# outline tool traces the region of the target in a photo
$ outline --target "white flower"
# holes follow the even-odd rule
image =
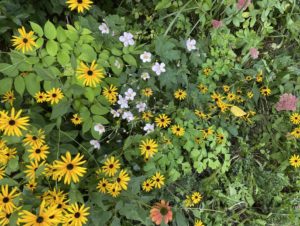
[[[192,39],[189,38],[186,42],[186,45],[187,49],[189,52],[196,49],[196,40]]]
[[[127,111],[123,113],[122,118],[123,119],[125,119],[129,122],[133,120],[134,120],[134,116],[133,115],[130,111]]]
[[[141,102],[137,104],[136,107],[138,110],[138,112],[144,112],[147,106],[146,107],[146,103],[143,103]]]
[[[96,140],[90,140],[90,143],[94,148],[99,150],[100,148],[100,143]]]
[[[150,76],[148,72],[144,72],[141,74],[141,78],[144,80],[146,80],[150,78]]]
[[[128,100],[134,100],[135,95],[136,97],[136,92],[132,91],[134,90],[130,88],[125,92],[125,99]]]
[[[152,70],[158,75],[159,75],[167,70],[165,70],[165,65],[164,63],[160,63],[156,62],[152,67]]]
[[[151,56],[152,56],[150,52],[148,52],[144,51],[144,53],[140,55],[140,59],[144,62],[143,63],[147,62],[151,62]]]
[[[119,108],[117,111],[113,109],[111,109],[110,113],[112,114],[114,118],[116,117],[120,117],[120,113],[121,111]]]
[[[128,108],[129,107],[128,104],[128,100],[125,98],[124,98],[120,95],[119,94],[119,98],[117,103],[119,104],[121,108]]]
[[[154,124],[147,123],[144,127],[143,130],[147,132],[148,133],[155,131],[154,130]]]
[[[108,34],[109,33],[109,29],[107,25],[105,23],[101,23],[103,24],[99,25],[99,30],[100,30],[102,34]]]
[[[133,40],[133,36],[132,34],[128,32],[124,32],[122,36],[119,37],[119,39],[124,45],[126,47],[130,45],[134,45],[135,41]]]
[[[94,126],[94,130],[100,134],[100,135],[104,133],[105,131],[105,127],[101,124],[99,123]]]

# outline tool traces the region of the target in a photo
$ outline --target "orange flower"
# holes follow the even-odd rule
[[[162,200],[159,202],[155,203],[155,204],[150,211],[150,216],[152,221],[155,222],[156,225],[160,225],[163,220],[165,224],[168,224],[169,221],[172,221],[172,211],[170,205],[169,207],[169,202],[164,201],[166,200]]]

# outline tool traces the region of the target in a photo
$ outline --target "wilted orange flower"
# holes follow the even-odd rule
[[[155,222],[156,225],[160,225],[163,220],[165,224],[168,224],[169,221],[172,221],[172,211],[170,205],[169,207],[169,202],[164,201],[166,200],[162,200],[159,202],[155,203],[151,210],[150,211],[150,216],[152,221]]]

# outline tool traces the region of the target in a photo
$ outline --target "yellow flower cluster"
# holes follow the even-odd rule
[[[187,195],[185,200],[184,201],[184,205],[187,207],[193,207],[195,205],[200,203],[203,197],[202,196],[199,192],[194,192],[190,195]]]
[[[35,94],[35,98],[37,103],[49,102],[51,105],[59,103],[60,100],[64,98],[64,94],[62,92],[60,88],[52,88],[52,89],[46,92],[41,92],[41,91]]]
[[[118,93],[117,91],[117,87],[113,85],[108,86],[110,87],[104,87],[103,91],[102,93],[105,98],[112,104],[114,104],[117,100]]]
[[[164,174],[163,176],[160,172],[156,172],[152,177],[144,181],[142,185],[142,189],[147,192],[150,192],[153,188],[157,188],[160,189],[164,184],[165,179]]]

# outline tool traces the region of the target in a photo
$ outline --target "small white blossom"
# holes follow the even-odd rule
[[[121,65],[119,61],[117,60],[115,60],[114,65],[115,66],[119,69],[121,68]]]
[[[100,143],[96,140],[90,140],[90,143],[94,148],[99,150],[100,148]]]
[[[150,52],[148,52],[144,51],[144,53],[140,55],[140,59],[144,62],[143,63],[147,62],[151,62],[151,56],[152,56]]]
[[[108,26],[104,23],[103,23],[99,26],[99,30],[100,30],[102,34],[109,34],[109,30]]]
[[[148,133],[155,131],[154,130],[154,124],[147,123],[144,127],[143,130],[147,132]]]
[[[110,113],[112,114],[114,118],[119,117],[120,117],[120,113],[121,111],[119,108],[117,111],[113,109],[111,109]]]
[[[100,134],[100,135],[104,133],[105,131],[105,127],[101,124],[99,123],[94,126],[94,130]]]
[[[146,103],[143,103],[141,102],[137,104],[136,107],[138,110],[138,112],[144,112],[147,106],[146,107]]]
[[[119,40],[123,43],[125,47],[129,46],[134,45],[135,41],[133,40],[133,36],[132,34],[128,32],[124,32],[122,36],[119,37]]]
[[[125,97],[124,99],[120,94],[119,97],[117,104],[118,103],[120,106],[120,108],[128,108],[129,106],[128,105],[128,101]]]
[[[135,95],[136,97],[136,92],[132,91],[134,90],[130,88],[125,92],[125,99],[128,100],[134,100]]]
[[[129,122],[133,120],[134,120],[134,116],[133,115],[130,111],[127,111],[123,113],[122,118],[123,119],[125,119]]]
[[[152,70],[158,75],[159,75],[167,70],[165,70],[165,65],[164,63],[160,63],[156,62],[152,67]]]
[[[186,45],[187,49],[189,52],[196,49],[196,40],[192,39],[189,38],[186,42]]]
[[[144,72],[141,74],[141,78],[144,80],[146,80],[150,78],[150,76],[148,72]]]

